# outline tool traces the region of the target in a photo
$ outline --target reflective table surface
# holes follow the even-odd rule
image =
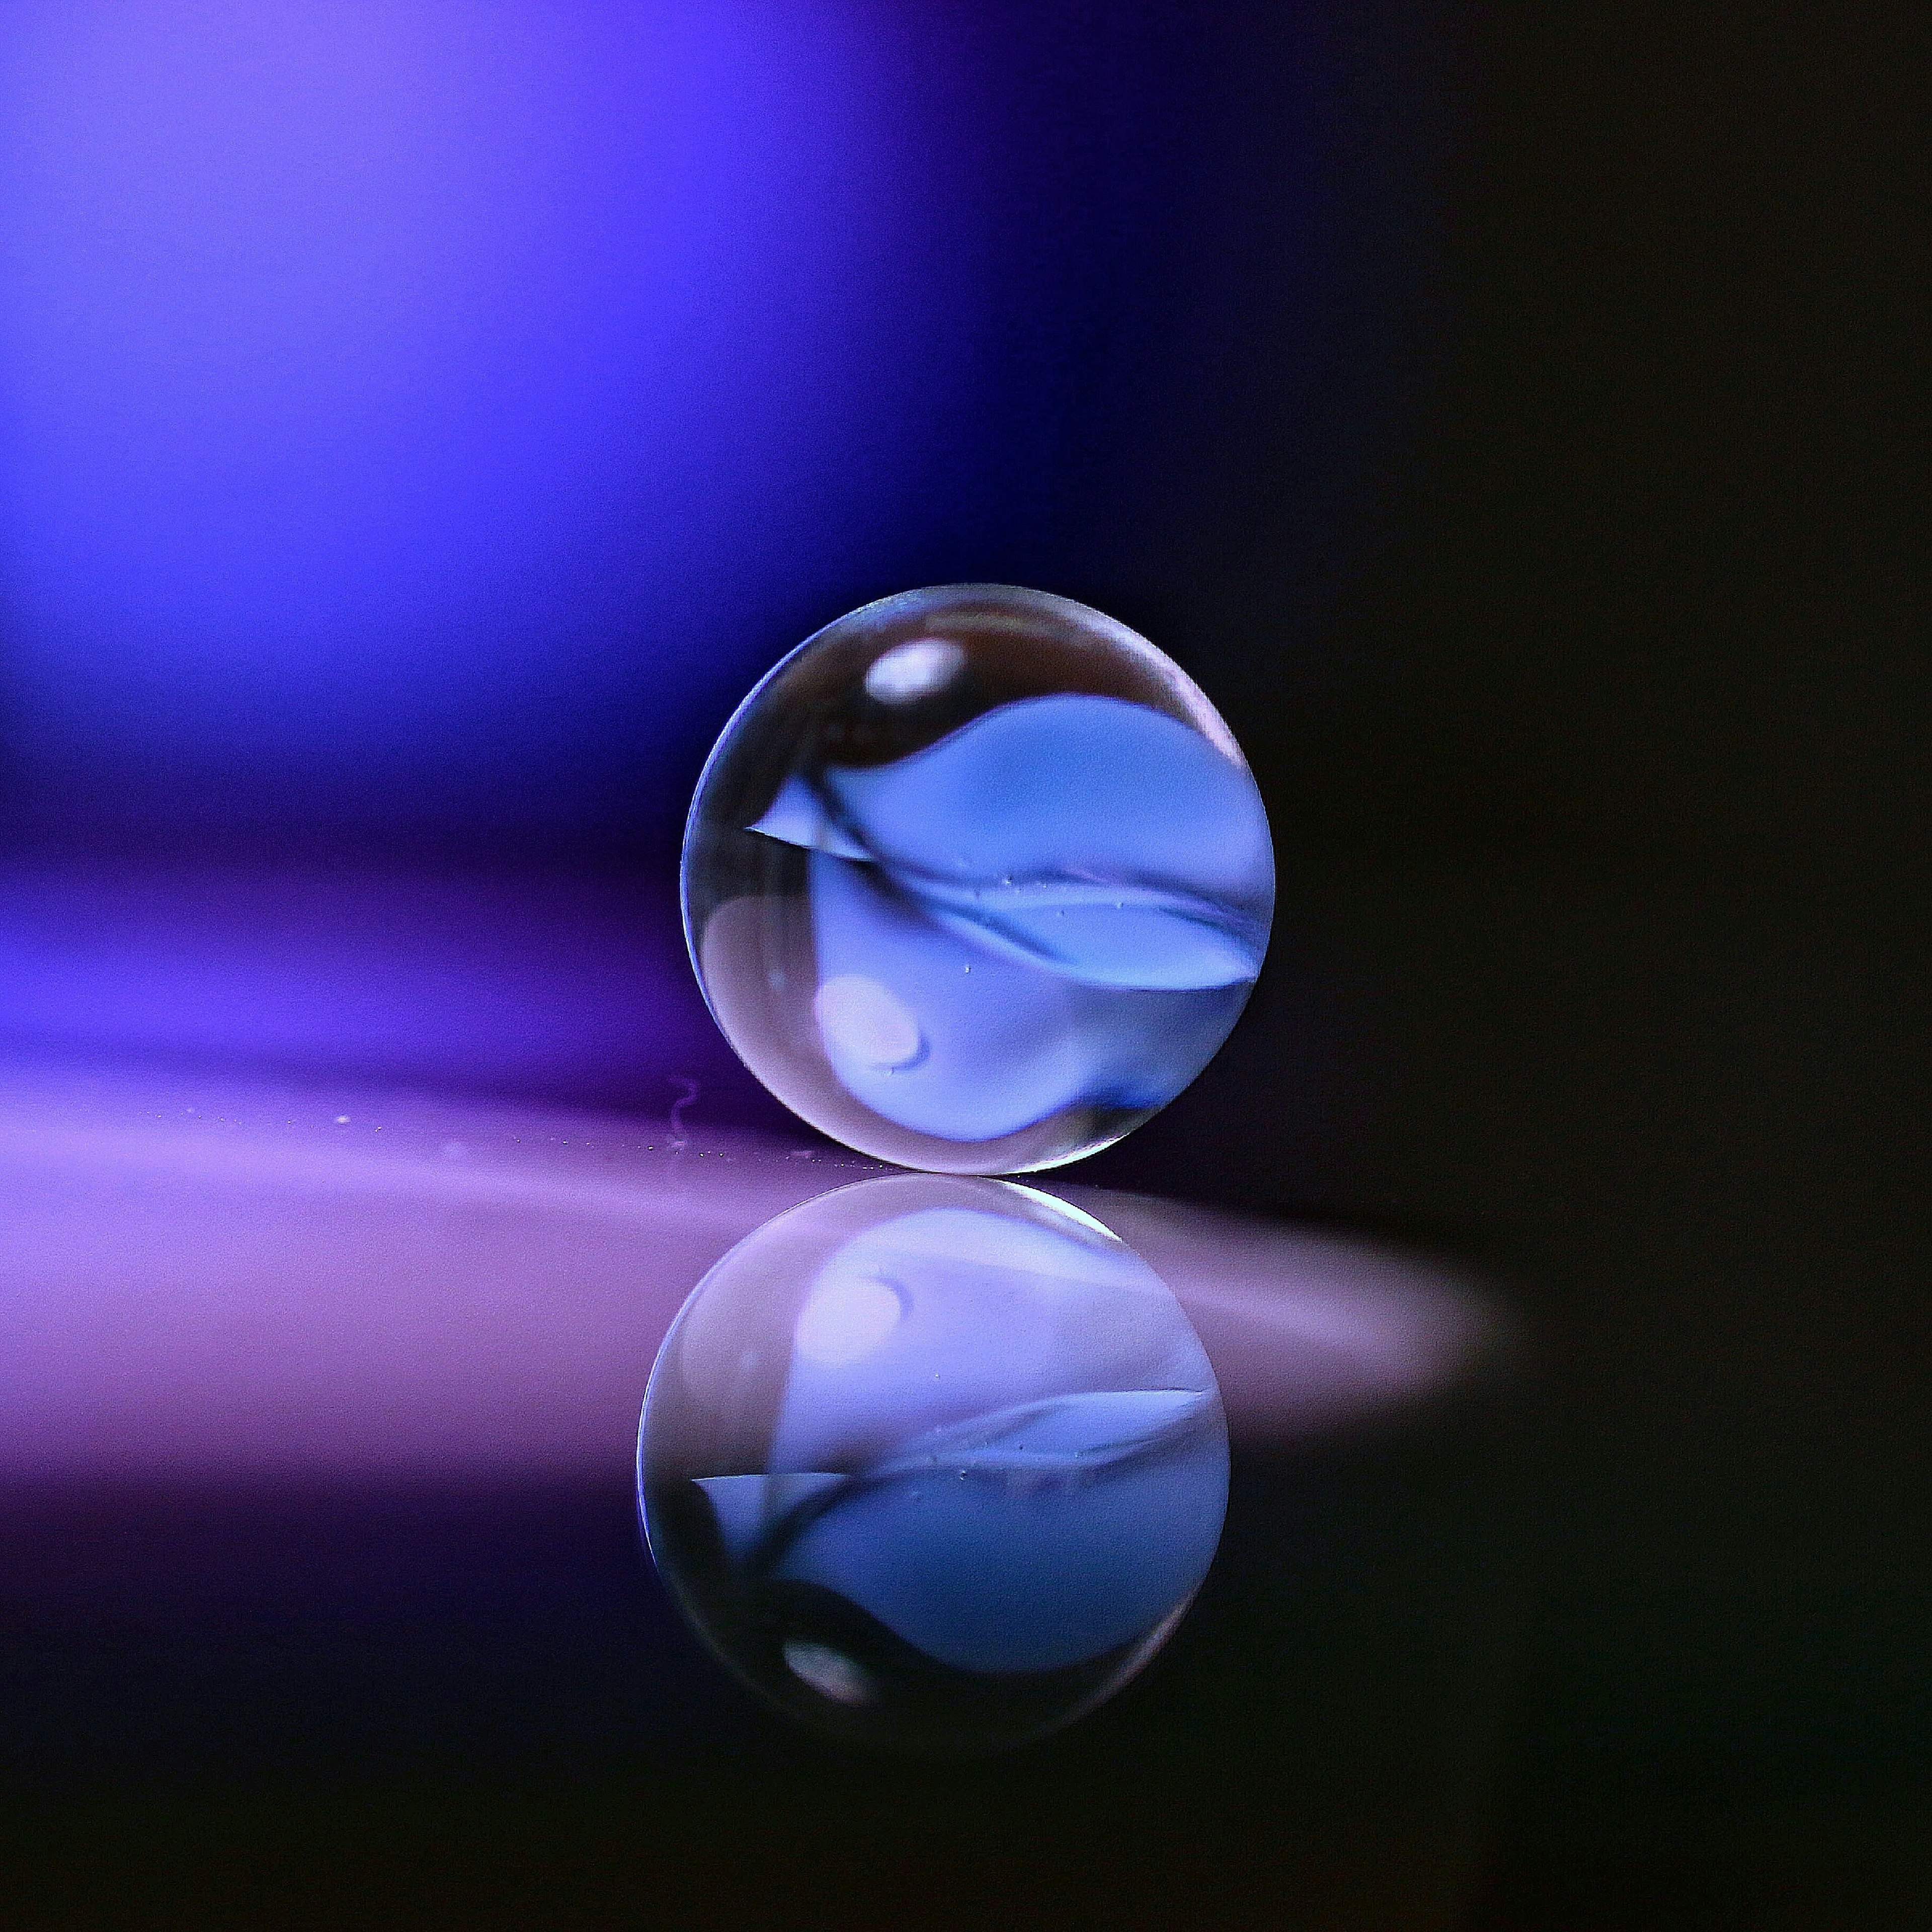
[[[471,1923],[1070,1924],[1450,1924],[1475,1869],[1520,1591],[1535,1408],[1520,1336],[1494,1292],[1454,1268],[1357,1239],[1088,1188],[922,1178],[776,1139],[387,1092],[16,1060],[0,1069],[0,1913],[9,1924],[355,1924],[458,1913]]]

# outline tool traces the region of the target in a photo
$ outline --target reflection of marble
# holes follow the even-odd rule
[[[639,1493],[653,1554],[687,1613],[728,1664],[782,1708],[835,1736],[944,1752],[1007,1746],[1070,1720],[1119,1689],[1170,1635],[1212,1560],[1226,1504],[1228,1444],[1212,1370],[1178,1303],[1144,1262],[1088,1216],[1012,1184],[908,1176],[860,1184],[783,1214],[740,1244],[706,1277],[668,1336],[643,1413]]]
[[[1083,1214],[1118,1234],[1170,1291],[1220,1390],[1231,1476],[1220,1543],[1192,1606],[1147,1669],[1081,1721],[1024,1748],[940,1766],[830,1748],[808,1727],[775,1722],[692,1641],[638,1548],[633,1457],[640,1395],[680,1306],[739,1243],[792,1283],[778,1339],[830,1396],[914,1331],[904,1302],[866,1270],[823,1270],[861,1228],[837,1218],[893,1190],[1004,1186],[895,1178],[855,1157],[648,1121],[356,1089],[0,1062],[0,1792],[88,1790],[106,1834],[194,1784],[194,1812],[154,1826],[155,1858],[206,1844],[206,1870],[247,1869],[254,1851],[206,1801],[292,1776],[367,1795],[394,1773],[479,1796],[565,1778],[572,1819],[599,1804],[636,1897],[681,1874],[679,1916],[724,1925],[782,1922],[786,1907],[746,1888],[746,1820],[758,1820],[756,1859],[865,1922],[926,1920],[1076,1923],[1128,1862],[1162,1922],[1446,1924],[1472,1850],[1519,1562],[1523,1432],[1508,1324],[1486,1294],[1450,1270],[1346,1238],[1066,1185],[1029,1196],[1075,1294],[1169,1309],[1114,1241],[1082,1234]],[[1024,1326],[1028,1294],[1010,1304],[960,1411],[817,1399],[794,1406],[784,1474],[848,1478],[916,1440],[983,1472],[1109,1447],[1097,1426],[1079,1439],[964,1442],[944,1432],[1051,1400],[1052,1382],[1000,1381],[1015,1361],[1058,1362],[1052,1325]],[[1169,1546],[1132,1602],[1096,1561],[1080,1608],[1100,1641],[1146,1618],[1205,1556]],[[1077,1393],[1190,1391],[1151,1326],[1076,1330],[1121,1350]],[[869,1694],[844,1628],[785,1633],[784,1667],[822,1700]],[[321,1859],[365,1842],[388,1801],[344,1798],[350,1810],[302,1828]],[[1038,1555],[1079,1553],[1082,1492],[1048,1483]],[[826,1232],[818,1264],[746,1238],[789,1210]],[[20,1868],[19,1806],[0,1802],[0,1877]],[[505,1859],[536,1862],[527,1823],[496,1810]],[[782,1406],[774,1387],[746,1413],[760,1457]],[[957,1648],[927,1680],[938,1695],[984,1654]],[[1159,1437],[1177,1409],[1133,1417],[1114,1442]],[[947,1636],[908,1619],[899,1659]],[[796,1499],[775,1494],[738,1519],[783,1518]],[[691,1474],[772,1474],[752,1457]],[[1161,1515],[1142,1494],[1124,1541]],[[959,1643],[1010,1640],[994,1620]],[[1206,1522],[1199,1488],[1174,1518]]]

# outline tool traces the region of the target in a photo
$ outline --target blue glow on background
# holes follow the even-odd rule
[[[922,582],[1030,582],[1095,603],[1146,630],[1216,688],[1292,652],[1304,591],[1348,549],[1346,494],[1372,472],[1395,316],[1422,261],[1414,214],[1426,195],[1414,54],[1388,19],[1371,34],[1340,0],[1197,10],[1148,0],[1099,10],[1025,0],[607,0],[582,7],[524,0],[12,0],[0,13],[0,838],[188,834],[195,850],[252,829],[534,842],[543,854],[649,831],[670,850],[704,748],[756,675],[842,610]],[[1280,612],[1263,636],[1228,614]]]
[[[786,643],[793,607],[895,502],[877,485],[939,437],[970,347],[970,305],[916,275],[901,117],[879,112],[907,79],[848,8],[797,6],[348,4],[50,0],[10,7],[0,44],[0,510],[14,742],[39,792],[137,816],[595,818]]]

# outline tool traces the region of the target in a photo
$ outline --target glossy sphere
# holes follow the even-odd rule
[[[1216,1550],[1227,1502],[1228,1442],[1214,1372],[1178,1302],[1144,1262],[1096,1222],[1045,1196],[1006,1183],[908,1176],[859,1184],[781,1216],[740,1244],[707,1276],[673,1325],[652,1375],[640,1432],[640,1504],[653,1557],[688,1617],[722,1660],[764,1697],[812,1729],[850,1742],[944,1755],[996,1750],[1062,1726],[1111,1696],[1161,1646],[1194,1597]]]
[[[947,1173],[1010,1173],[1057,1166],[1114,1142],[1180,1092],[1218,1048],[1244,1005],[1262,962],[1273,908],[1273,854],[1258,790],[1225,724],[1178,667],[1126,627],[1068,599],[1000,586],[917,590],[866,607],[831,625],[788,656],[750,694],[713,750],[694,800],[682,862],[686,926],[694,966],[714,1016],[748,1066],[811,1124],[865,1154]]]

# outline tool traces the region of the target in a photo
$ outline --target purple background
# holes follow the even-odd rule
[[[801,638],[860,602],[928,581],[1014,580],[1079,596],[1142,628],[1204,682],[1269,782],[1286,707],[1359,680],[1324,635],[1324,613],[1368,554],[1429,358],[1451,68],[1426,9],[1300,6],[1049,8],[838,0],[551,6],[47,4],[11,8],[0,31],[0,1034],[124,1054],[348,1072],[659,1113],[694,1080],[701,1118],[777,1127],[788,1121],[710,1027],[673,935],[676,847],[698,766],[742,692]],[[1286,1073],[1259,1089],[1230,1060],[1184,1116],[1106,1170],[1113,1178],[1273,1202],[1333,1195],[1348,1162],[1352,1015],[1303,947],[1293,907],[1238,1052]]]

